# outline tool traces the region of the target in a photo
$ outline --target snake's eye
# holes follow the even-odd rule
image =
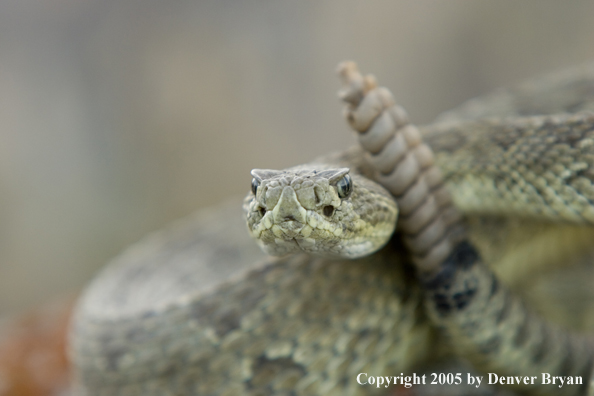
[[[259,187],[260,183],[256,178],[253,178],[251,184],[251,189],[253,194],[256,195],[258,187]]]
[[[347,198],[351,193],[352,191],[352,181],[349,175],[347,174],[339,181],[338,181],[336,185],[338,194],[341,199]]]

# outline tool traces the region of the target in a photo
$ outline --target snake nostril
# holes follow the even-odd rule
[[[333,215],[335,209],[334,208],[332,205],[325,205],[323,209],[323,214],[327,217],[329,217]]]
[[[266,209],[262,207],[261,208],[260,206],[259,211],[260,214],[263,218],[266,213]]]

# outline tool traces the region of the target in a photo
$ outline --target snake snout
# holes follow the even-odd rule
[[[307,222],[307,211],[301,204],[298,199],[294,189],[290,186],[285,186],[282,191],[280,198],[273,210],[272,213],[274,220],[277,224],[288,222],[297,222],[301,224],[301,226]]]

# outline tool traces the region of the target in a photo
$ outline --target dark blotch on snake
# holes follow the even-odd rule
[[[448,300],[447,295],[437,293],[433,295],[433,300],[436,306],[437,310],[441,313],[446,314],[450,312],[452,308]]]
[[[452,296],[457,309],[460,310],[464,309],[469,303],[476,293],[476,288],[470,288],[466,290],[467,291],[457,293]]]
[[[454,247],[452,252],[444,261],[439,272],[433,278],[424,280],[424,285],[427,290],[446,289],[450,287],[455,274],[459,270],[466,270],[478,262],[479,256],[475,248],[468,241],[462,241]]]

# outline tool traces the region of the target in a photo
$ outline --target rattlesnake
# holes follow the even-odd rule
[[[396,237],[376,254],[355,260],[317,258],[302,254],[267,260],[249,241],[238,214],[229,208],[203,213],[149,237],[114,260],[87,289],[79,304],[72,328],[71,353],[76,368],[77,392],[84,395],[293,395],[373,394],[383,390],[358,384],[355,377],[362,372],[393,376],[408,371],[436,356],[436,328],[431,323],[445,328],[454,350],[471,359],[479,368],[528,376],[543,369],[558,370],[554,375],[590,376],[591,354],[587,341],[544,326],[536,316],[523,317],[523,307],[484,266],[473,264],[479,259],[463,232],[449,226],[458,222],[454,211],[442,217],[447,234],[449,263],[465,270],[445,272],[439,267],[445,258],[442,253],[426,256],[436,243],[424,247],[414,222],[404,226],[404,242],[413,252],[409,257]],[[583,261],[593,236],[591,207],[594,158],[594,117],[584,111],[594,107],[594,67],[585,67],[484,97],[443,115],[438,123],[423,129],[424,140],[436,151],[436,163],[443,172],[457,206],[467,211],[468,235],[487,263],[494,265],[498,276],[526,289],[520,280],[535,276],[525,258],[532,256],[535,268],[556,271],[560,262]],[[315,174],[294,169],[289,176],[255,171],[255,192],[263,181],[276,177],[277,199],[312,201],[321,215],[315,225],[349,209],[340,207],[346,195],[337,190],[349,167],[355,184],[359,174],[378,178],[377,169],[359,147],[313,162],[328,165]],[[391,116],[395,129],[409,128],[400,109],[385,103],[375,111]],[[350,121],[357,130],[367,130],[369,125],[358,125],[361,96],[346,94],[342,96],[351,102]],[[525,387],[520,390],[581,395],[586,387]],[[282,191],[297,176],[300,185],[315,192],[282,196]],[[252,218],[273,207],[256,204],[252,193],[245,201]],[[351,231],[326,224],[317,233],[338,237]],[[396,211],[385,201],[382,219],[393,219]],[[450,207],[447,195],[434,201],[441,210]],[[532,164],[532,176],[516,175],[527,163]],[[274,213],[294,224],[301,215]],[[338,254],[343,249],[335,241],[325,253]],[[428,191],[439,192],[440,184],[428,178]],[[430,155],[422,152],[416,156],[430,168]],[[564,238],[566,244],[559,249],[550,242]],[[372,217],[374,211],[366,210],[356,218]],[[564,209],[565,197],[571,197],[571,210]],[[571,359],[563,359],[567,346],[572,348]],[[551,218],[565,222],[560,226],[548,224]],[[523,340],[505,338],[515,331]],[[409,143],[417,138],[414,131],[408,131]],[[409,259],[417,265],[418,283]],[[573,327],[587,327],[574,319]],[[502,213],[512,213],[512,219],[502,218]],[[320,192],[312,188],[321,179]],[[362,248],[349,253],[360,257]],[[378,187],[379,197],[389,196]],[[563,113],[548,117],[531,115]],[[355,86],[355,93],[366,89]],[[385,237],[374,248],[388,241]]]

